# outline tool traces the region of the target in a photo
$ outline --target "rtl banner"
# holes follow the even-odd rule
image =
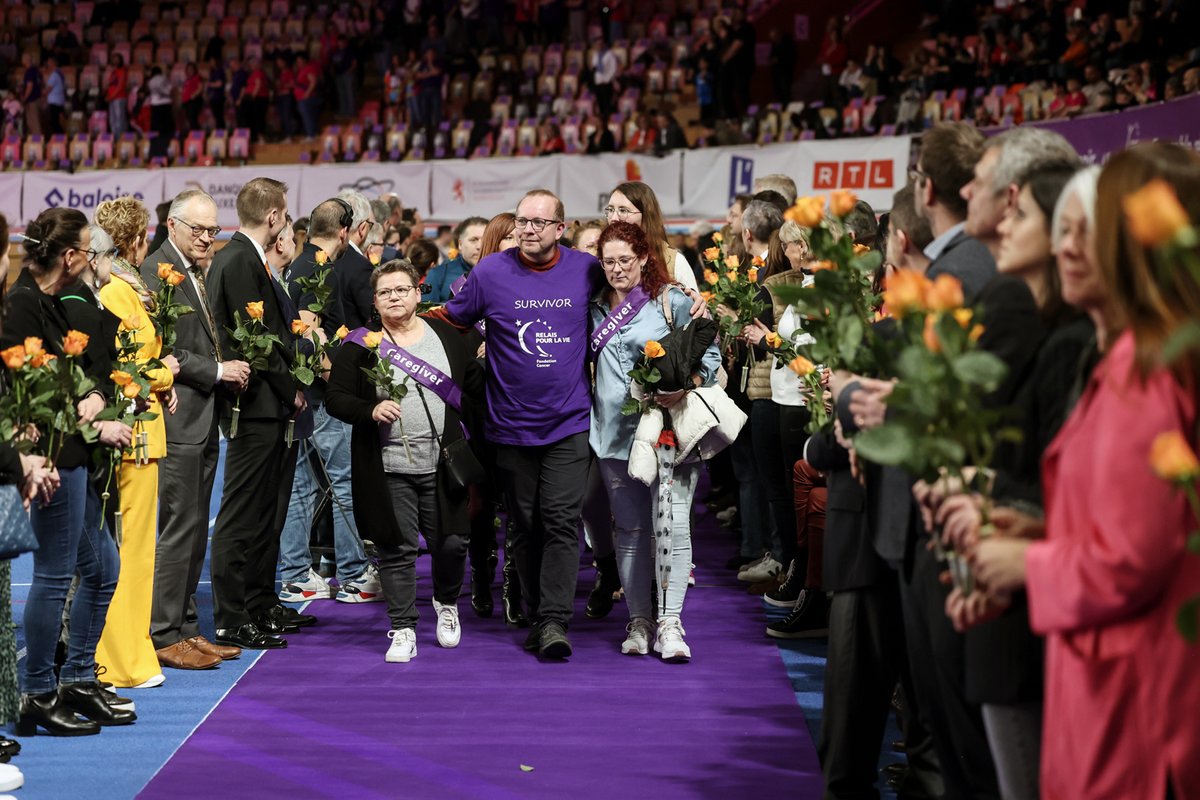
[[[163,200],[164,170],[105,170],[71,174],[63,172],[25,172],[22,191],[22,223],[33,219],[45,209],[55,207],[76,208],[92,220],[99,203],[126,195],[131,195],[143,201],[153,214],[154,207]]]
[[[557,192],[560,159],[553,157],[541,158],[492,159],[480,160],[452,160],[431,162],[431,216],[436,219],[455,221],[470,216],[491,217],[503,211],[512,211],[526,191],[537,188],[545,188]]]
[[[301,209],[300,192],[303,170],[301,166],[264,165],[256,166],[216,168],[172,168],[160,171],[159,176],[165,175],[163,199],[170,200],[185,189],[198,188],[210,194],[216,202],[218,209],[218,225],[227,230],[232,230],[239,227],[236,209],[236,197],[246,182],[257,177],[268,177],[284,182],[288,187],[287,195],[289,211],[294,219],[307,214],[310,209]],[[147,202],[153,217],[155,203]]]
[[[614,153],[598,155],[564,156],[560,158],[559,193],[564,203],[568,219],[599,217],[607,204],[612,191],[618,184],[629,181],[639,181],[648,184],[654,191],[665,216],[677,216],[681,212],[680,185],[683,165],[682,152],[677,151],[661,157],[647,155]]]
[[[899,136],[825,141],[810,141],[761,146],[743,146],[691,150],[683,152],[683,185],[682,214],[703,217],[723,217],[736,194],[752,194],[755,179],[771,174],[784,174],[795,180],[799,195],[826,193],[835,189],[850,189],[879,212],[890,209],[894,192],[906,183],[912,137]]]
[[[293,212],[294,217],[309,215],[317,205],[346,189],[360,191],[371,201],[393,193],[399,197],[405,208],[416,208],[422,217],[430,217],[429,200],[430,164],[423,162],[403,162],[399,163],[368,163],[341,165],[322,165],[305,168],[301,182],[299,215]]]

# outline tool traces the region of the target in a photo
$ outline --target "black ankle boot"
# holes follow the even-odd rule
[[[610,613],[614,605],[614,593],[620,590],[621,584],[614,553],[605,557],[596,559],[597,570],[595,584],[589,596],[585,611],[588,618],[597,619],[605,617]]]
[[[34,736],[39,726],[45,729],[49,735],[66,736],[80,736],[100,733],[100,724],[91,720],[81,719],[62,702],[57,690],[42,694],[36,695],[23,695],[20,702],[19,718],[16,727],[17,734],[21,736]]]
[[[494,602],[492,592],[492,586],[491,571],[477,570],[472,569],[472,588],[471,605],[477,616],[484,618],[490,618],[494,610]]]
[[[505,624],[525,629],[530,625],[522,609],[522,599],[520,587],[520,581],[510,553],[506,553],[506,559],[503,569],[502,602]]]
[[[136,713],[111,706],[104,697],[97,681],[60,685],[59,694],[63,704],[71,710],[103,726],[110,726],[130,724],[137,719]]]

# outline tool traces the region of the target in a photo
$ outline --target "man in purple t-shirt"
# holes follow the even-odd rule
[[[572,649],[566,631],[572,613],[579,559],[578,527],[589,462],[588,440],[590,400],[587,372],[588,300],[603,279],[597,259],[586,253],[558,246],[564,230],[563,202],[548,190],[532,190],[517,205],[515,225],[519,246],[481,259],[462,288],[444,308],[450,320],[464,327],[487,319],[487,439],[493,444],[512,522],[514,556],[533,627],[524,648],[550,658],[568,658]]]

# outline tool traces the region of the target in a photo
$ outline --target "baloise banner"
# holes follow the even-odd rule
[[[309,208],[297,214],[297,209],[300,202],[300,186],[303,172],[300,166],[263,165],[257,166],[215,168],[173,168],[165,171],[164,199],[169,200],[186,189],[201,189],[212,196],[218,207],[218,225],[229,231],[236,230],[239,226],[236,208],[236,199],[244,184],[254,178],[265,177],[281,181],[287,185],[288,210],[294,219],[308,214]],[[154,204],[146,203],[152,213]]]
[[[65,207],[77,209],[92,219],[99,203],[126,195],[131,195],[142,201],[153,213],[154,207],[163,200],[164,192],[164,172],[160,170],[105,170],[72,174],[63,172],[25,172],[22,193],[22,210],[25,220],[31,220],[47,208]]]

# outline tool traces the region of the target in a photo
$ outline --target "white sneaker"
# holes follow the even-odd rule
[[[413,629],[390,630],[387,635],[391,642],[385,656],[385,661],[392,663],[407,663],[417,655],[417,649],[415,633]]]
[[[326,580],[310,567],[309,571],[303,579],[296,581],[288,581],[283,583],[278,594],[279,599],[284,602],[302,602],[312,600],[324,600],[331,599],[333,591]]]
[[[763,563],[770,556],[770,552],[764,552],[764,554],[758,558],[742,566],[739,570],[737,576],[738,580],[744,580],[743,574]]]
[[[685,632],[678,617],[667,617],[660,620],[655,638],[654,647],[655,652],[660,653],[664,661],[685,661],[690,659],[691,655],[690,649],[684,640]]]
[[[24,777],[22,772],[17,766],[10,764],[0,764],[0,791],[11,791],[22,787],[24,783]]]
[[[777,577],[784,571],[784,566],[768,554],[764,560],[738,573],[738,580],[750,583],[760,583]]]
[[[731,506],[715,513],[715,516],[718,521],[723,524],[727,524],[737,515],[737,505]]]
[[[650,640],[653,635],[653,628],[650,620],[640,617],[635,617],[627,626],[628,635],[621,646],[621,653],[628,655],[648,655],[650,646]]]
[[[383,601],[382,588],[377,569],[374,565],[369,565],[361,576],[340,586],[335,599],[340,602],[353,603],[378,602]]]
[[[165,682],[165,674],[159,673],[138,684],[127,688],[132,689],[145,689],[158,687]]]
[[[457,606],[450,604],[442,604],[435,599],[432,603],[437,614],[436,637],[439,645],[445,648],[453,648],[459,645],[461,637],[461,631]]]

